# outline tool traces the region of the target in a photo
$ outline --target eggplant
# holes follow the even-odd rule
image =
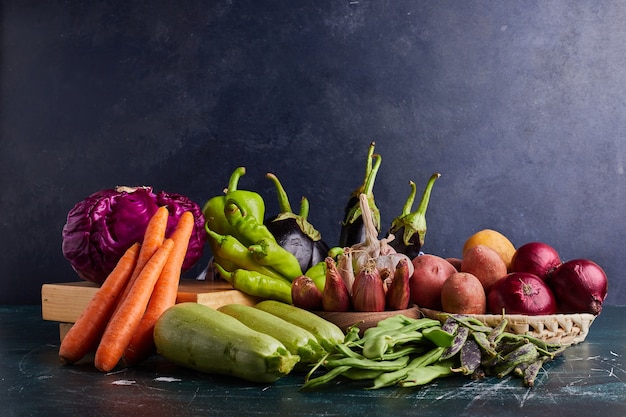
[[[399,253],[403,253],[412,259],[419,255],[422,247],[424,245],[427,228],[425,216],[434,182],[442,175],[438,173],[434,173],[430,178],[428,182],[417,210],[415,212],[411,212],[412,207],[416,193],[416,187],[414,182],[410,180],[411,192],[404,205],[402,213],[392,221],[391,226],[388,233],[396,237],[388,244],[392,247]]]
[[[376,230],[380,233],[380,213],[378,208],[375,203],[373,192],[374,183],[382,160],[380,155],[374,153],[375,142],[371,142],[369,147],[364,181],[358,188],[353,191],[344,210],[344,217],[342,221],[339,242],[339,247],[346,248],[365,241],[366,235],[366,229],[363,220],[359,197],[362,193],[366,195]]]
[[[273,235],[280,246],[294,255],[298,261],[303,272],[320,262],[323,262],[328,255],[330,248],[321,238],[321,234],[307,219],[309,211],[309,203],[307,197],[302,197],[299,215],[292,211],[288,197],[282,185],[276,175],[267,172],[266,177],[273,181],[278,195],[279,208],[280,213],[264,221],[265,225]]]

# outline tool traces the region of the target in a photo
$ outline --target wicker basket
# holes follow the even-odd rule
[[[566,345],[572,345],[584,341],[595,316],[588,313],[580,313],[578,314],[561,314],[536,316],[518,315],[504,315],[508,323],[507,331],[517,334],[526,334],[543,340],[550,343],[560,343]],[[503,315],[467,315],[479,320],[488,326],[495,327],[502,319]],[[446,320],[443,312],[434,310],[419,308],[424,316],[442,321]]]

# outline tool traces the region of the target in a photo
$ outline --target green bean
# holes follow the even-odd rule
[[[366,358],[373,359],[378,359],[382,357],[387,350],[390,345],[391,337],[385,334],[381,334],[374,337],[370,337],[364,340],[362,349],[362,353]]]
[[[354,380],[360,381],[365,380],[372,380],[380,375],[386,371],[366,369],[356,368],[351,368],[341,374],[349,379]]]
[[[394,371],[406,367],[409,362],[409,356],[405,356],[394,360],[385,361],[381,361],[369,359],[358,359],[349,357],[338,359],[329,359],[324,363],[326,367],[331,368],[346,366],[353,368],[387,371]]]
[[[320,376],[315,378],[309,379],[305,382],[301,388],[303,390],[314,388],[328,383],[350,369],[350,366],[338,366],[340,367],[333,368],[324,374]]]
[[[343,343],[344,344],[340,344],[336,345],[336,353],[340,355],[338,356],[345,357],[350,357],[356,359],[364,359],[365,357],[361,354],[357,352],[356,352],[350,348],[349,344]]]
[[[400,386],[405,387],[411,387],[424,385],[433,381],[434,379],[453,374],[452,367],[454,363],[450,360],[446,361],[426,366],[415,368],[409,371],[406,377],[399,382]]]
[[[430,328],[423,329],[421,333],[424,337],[432,342],[437,346],[444,347],[450,347],[454,340],[454,335],[444,330],[440,327],[428,327]]]
[[[403,356],[411,355],[424,352],[424,346],[410,345],[405,345],[407,346],[402,346],[398,349],[390,349],[386,352],[385,352],[381,358],[383,360],[391,360],[396,359]]]
[[[445,348],[439,347],[435,347],[423,355],[415,358],[410,361],[407,366],[396,371],[386,372],[374,379],[373,385],[365,389],[377,389],[398,384],[403,379],[407,376],[410,370],[419,367],[429,365],[438,361]]]
[[[344,343],[352,343],[356,342],[360,340],[360,329],[354,325],[352,326],[351,326],[346,330],[346,334],[344,339]]]

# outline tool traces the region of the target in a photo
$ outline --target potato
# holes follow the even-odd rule
[[[462,259],[461,258],[451,257],[447,257],[449,258],[444,258],[453,265],[458,272],[461,272],[460,268],[461,268]]]
[[[449,276],[445,281],[441,289],[441,300],[443,311],[456,314],[486,314],[486,294],[481,282],[477,277],[469,273],[463,272],[457,272]]]
[[[505,263],[497,252],[489,247],[482,245],[477,245],[467,250],[463,256],[461,266],[461,272],[466,272],[471,274],[478,278],[482,284],[485,292],[488,293],[493,284],[498,280],[504,278],[507,274],[507,267]]]
[[[434,255],[425,254],[415,257],[412,261],[414,267],[414,271],[411,277],[410,282],[411,302],[418,305],[420,307],[437,310],[442,310],[441,299],[441,288],[445,280],[452,274],[457,272],[453,265],[444,258]]]

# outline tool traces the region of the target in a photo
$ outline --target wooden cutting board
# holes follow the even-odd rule
[[[82,282],[70,282],[50,284],[44,284],[41,291],[42,301],[42,319],[64,323],[74,323],[97,291],[99,287],[93,283],[84,281]],[[232,303],[252,305],[261,300],[234,289],[228,282],[222,280],[208,281],[202,281],[191,279],[181,279],[177,299],[177,303],[189,301],[196,302],[215,308]]]

